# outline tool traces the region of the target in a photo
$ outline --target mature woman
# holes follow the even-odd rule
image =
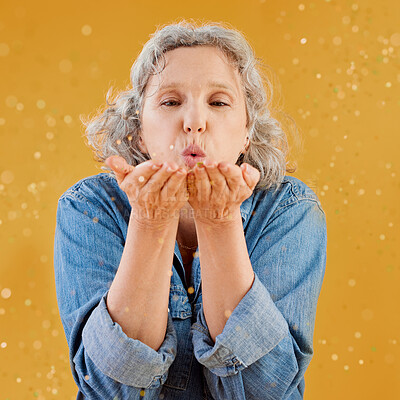
[[[304,374],[313,356],[313,336],[316,308],[325,270],[326,256],[326,218],[316,194],[299,179],[285,175],[287,147],[286,137],[278,122],[270,116],[263,82],[252,49],[240,33],[219,24],[197,26],[184,22],[159,29],[146,44],[132,67],[132,88],[122,93],[103,113],[86,123],[86,134],[98,157],[108,171],[82,179],[59,198],[55,239],[55,270],[58,304],[69,348],[72,373],[79,388],[78,399],[302,399],[305,390]]]

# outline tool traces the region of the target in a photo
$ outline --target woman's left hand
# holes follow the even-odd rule
[[[201,167],[201,162],[193,168],[193,172],[189,172],[188,177],[188,187],[189,197],[188,201],[194,211],[194,216],[195,220],[200,221],[218,222],[222,220],[227,220],[232,219],[233,214],[238,211],[242,202],[250,197],[256,185],[260,178],[260,172],[249,164],[243,163],[240,167],[236,165],[225,162],[218,163],[206,160]]]

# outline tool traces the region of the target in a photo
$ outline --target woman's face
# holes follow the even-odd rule
[[[205,154],[205,159],[219,162],[224,161],[234,164],[245,145],[248,134],[246,126],[246,106],[239,73],[227,63],[225,56],[219,49],[209,46],[197,47],[181,47],[166,53],[166,66],[160,76],[160,87],[158,88],[159,78],[155,75],[151,76],[145,91],[144,105],[141,118],[142,128],[142,151],[149,153],[153,160],[175,162],[180,166],[192,166],[201,159],[190,156],[182,157],[181,152],[192,143],[198,145]]]

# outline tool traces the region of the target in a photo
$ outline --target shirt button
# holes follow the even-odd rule
[[[170,309],[168,307],[168,312],[170,312]]]
[[[220,348],[218,352],[221,357],[224,357],[228,355],[229,354],[229,350],[227,348],[221,347],[223,348]]]

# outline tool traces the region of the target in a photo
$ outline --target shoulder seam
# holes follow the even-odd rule
[[[97,178],[112,180],[113,179],[109,174],[105,173],[104,174],[100,174],[87,177],[84,178],[79,181],[61,195],[59,199],[60,200],[67,197],[76,198],[76,197],[82,199],[80,200],[90,201],[83,195],[82,195],[80,191],[81,185],[87,181]]]
[[[317,199],[310,197],[299,197],[301,198],[296,197],[296,198],[289,202],[290,203],[285,204],[278,208],[274,210],[274,211],[271,216],[271,219],[275,213],[280,210],[287,207],[292,205],[296,203],[300,203],[302,201],[310,201],[316,203],[319,209],[325,214],[325,213],[322,208],[320,203]]]

